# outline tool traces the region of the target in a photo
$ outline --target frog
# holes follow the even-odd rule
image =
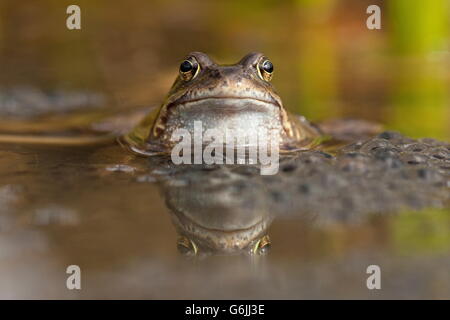
[[[142,155],[150,155],[156,153],[168,153],[174,146],[176,142],[173,136],[178,129],[186,130],[191,136],[195,136],[195,122],[201,122],[203,133],[210,129],[223,134],[228,130],[233,131],[239,137],[251,137],[257,135],[260,129],[266,130],[266,137],[276,137],[280,152],[287,151],[309,149],[323,136],[323,132],[304,117],[292,114],[284,106],[281,99],[271,82],[274,72],[274,65],[263,53],[253,52],[246,55],[236,64],[219,65],[206,54],[201,52],[191,52],[181,62],[178,75],[162,105],[148,115],[128,134],[123,136],[119,141],[133,152]],[[249,141],[244,139],[233,145],[238,147],[239,143],[249,145]],[[225,143],[232,142],[224,138]]]

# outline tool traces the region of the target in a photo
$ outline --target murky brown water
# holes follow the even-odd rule
[[[450,298],[450,222],[447,210],[439,210],[382,217],[355,224],[330,224],[320,227],[299,218],[276,218],[268,232],[272,240],[272,248],[268,255],[215,255],[190,259],[179,254],[176,247],[177,235],[159,188],[148,176],[148,164],[146,159],[134,158],[115,145],[96,148],[27,147],[3,145],[0,150],[0,200],[1,204],[0,261],[0,293],[3,298],[290,298]],[[68,291],[65,286],[67,265],[78,264],[82,271],[82,291]],[[366,286],[366,268],[374,263],[382,268],[382,290],[368,290]]]

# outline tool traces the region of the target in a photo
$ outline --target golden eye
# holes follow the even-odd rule
[[[183,80],[188,81],[194,79],[200,71],[200,67],[195,58],[192,57],[185,60],[180,64],[180,68],[179,69],[180,75]]]
[[[263,80],[268,81],[270,81],[272,77],[274,68],[273,69],[273,65],[268,59],[264,59],[257,65],[258,73],[259,77]]]

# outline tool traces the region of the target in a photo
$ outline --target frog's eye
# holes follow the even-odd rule
[[[180,70],[180,75],[183,80],[188,81],[194,79],[200,71],[200,67],[197,61],[192,57],[183,61],[180,65],[179,72]]]
[[[273,69],[273,64],[268,60],[267,59],[263,59],[262,61],[258,63],[257,68],[259,77],[263,80],[268,81],[270,81],[272,77],[274,68]]]

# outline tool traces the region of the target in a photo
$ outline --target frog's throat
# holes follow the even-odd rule
[[[282,106],[281,101],[273,100],[269,101],[252,97],[230,97],[221,96],[219,97],[204,97],[185,101],[179,100],[172,102],[166,103],[162,105],[150,130],[150,132],[153,138],[157,138],[166,130],[166,126],[170,113],[170,109],[180,105],[187,105],[187,104],[216,99],[224,99],[230,100],[234,99],[239,100],[252,100],[258,103],[263,103],[278,108],[280,115],[280,119],[283,130],[284,129],[286,136],[290,139],[297,141],[301,141],[305,139],[310,138],[316,134],[299,123],[297,119],[286,111]]]

